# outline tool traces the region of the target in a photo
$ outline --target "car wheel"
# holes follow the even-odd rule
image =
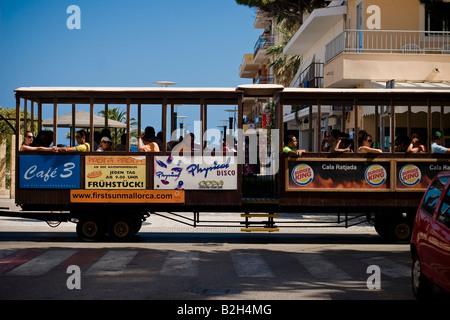
[[[418,299],[425,299],[431,296],[433,289],[433,285],[430,280],[425,277],[422,272],[420,261],[417,255],[413,255],[413,260],[411,274],[411,278],[412,288],[414,296]]]

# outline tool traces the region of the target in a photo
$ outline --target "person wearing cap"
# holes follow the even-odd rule
[[[96,151],[102,151],[100,152],[107,151],[113,151],[112,145],[112,141],[109,137],[105,136],[103,137],[102,137],[100,141],[100,145]]]
[[[442,154],[446,154],[450,153],[450,149],[443,146],[439,144],[441,140],[442,135],[440,131],[434,131],[432,135],[432,139],[431,150],[432,153]]]

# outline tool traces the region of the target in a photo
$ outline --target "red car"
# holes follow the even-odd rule
[[[434,284],[450,294],[450,172],[441,172],[433,179],[424,195],[416,215],[411,243],[412,265],[411,279],[412,283],[412,289],[415,297],[419,299],[432,295]]]

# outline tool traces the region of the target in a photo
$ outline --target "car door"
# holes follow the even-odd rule
[[[430,279],[435,279],[435,265],[441,254],[439,252],[440,250],[437,246],[439,239],[435,225],[435,216],[436,210],[439,206],[439,202],[443,191],[448,181],[448,177],[439,177],[431,184],[424,197],[417,217],[415,226],[420,234],[418,236],[417,245],[423,273]]]
[[[435,282],[438,286],[442,287],[448,291],[450,291],[450,189],[449,187],[450,183],[447,183],[447,189],[442,199],[441,205],[438,208],[434,222],[430,229],[430,241],[432,242],[433,248],[430,254],[430,258],[432,262],[431,268],[433,268],[435,277]]]

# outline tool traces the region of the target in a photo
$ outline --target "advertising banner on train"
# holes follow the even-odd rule
[[[205,156],[189,157],[155,156],[154,161],[154,189],[197,190],[237,190],[237,177],[238,173],[237,166],[237,158],[233,156],[219,157]]]
[[[20,155],[19,160],[19,174],[20,172],[19,184],[20,188],[54,189],[76,189],[80,188],[80,155],[61,155],[57,156],[51,155]]]
[[[450,162],[422,161],[407,162],[397,161],[396,166],[396,189],[415,190],[425,190],[429,184],[436,174],[442,171],[450,171]]]
[[[122,189],[146,189],[146,160],[145,156],[105,156],[85,156],[85,189]]]
[[[391,173],[389,161],[376,161],[372,162],[360,161],[321,161],[306,160],[304,161],[288,161],[287,184],[287,190],[300,190],[335,191],[339,190],[368,191],[386,191],[391,189],[390,177]]]

